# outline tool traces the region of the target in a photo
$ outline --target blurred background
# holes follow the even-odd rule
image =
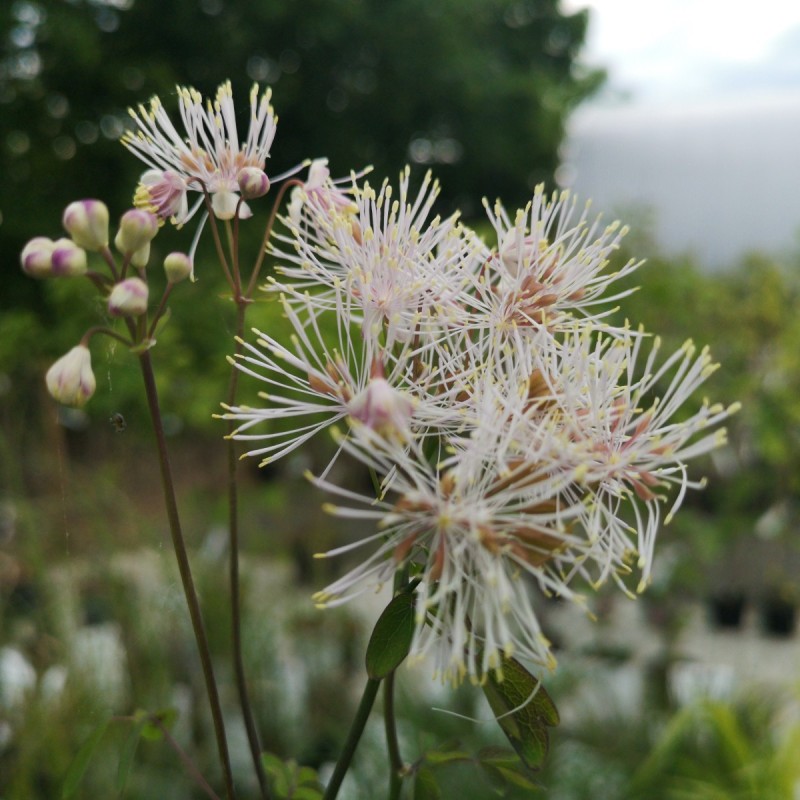
[[[772,0],[741,13],[719,0],[569,0],[172,0],[6,0],[0,8],[0,493],[0,800],[52,799],[81,743],[104,714],[175,708],[174,735],[214,782],[218,777],[200,676],[169,542],[137,369],[120,347],[91,344],[99,391],[83,411],[56,408],[44,391],[43,374],[103,314],[87,284],[30,280],[19,271],[19,249],[34,235],[58,236],[62,209],[76,197],[101,197],[116,217],[128,207],[141,166],[118,144],[130,107],[159,94],[169,112],[177,107],[174,84],[191,84],[209,95],[228,77],[242,102],[254,81],[272,86],[280,120],[269,171],[273,175],[308,157],[328,156],[335,176],[372,163],[377,181],[411,163],[417,180],[430,168],[442,182],[441,211],[461,207],[467,220],[480,225],[480,198],[501,196],[510,209],[524,203],[540,180],[593,198],[596,212],[632,224],[623,254],[647,259],[619,316],[653,329],[673,348],[691,337],[724,364],[706,386],[712,400],[744,403],[730,425],[730,445],[693,470],[710,478],[661,536],[654,586],[636,602],[610,590],[596,597],[594,622],[562,603],[539,601],[546,630],[558,647],[559,670],[545,682],[563,715],[541,778],[543,796],[557,800],[800,798],[796,612],[800,598],[797,528],[800,466],[800,317],[797,313],[800,215],[800,6]],[[323,516],[302,472],[328,463],[329,442],[321,442],[261,473],[249,462],[242,469],[246,657],[264,748],[326,770],[335,756],[363,683],[363,645],[383,600],[323,613],[314,609],[309,596],[346,565],[315,562],[310,555],[355,534]],[[229,665],[223,455],[216,412],[225,389],[232,317],[211,252],[201,247],[191,301],[178,297],[154,352],[192,558],[202,594],[243,798],[255,796]],[[470,749],[501,740],[493,724],[470,724],[433,710],[439,706],[480,719],[490,715],[474,689],[442,690],[418,670],[401,676],[403,757],[414,762],[431,746],[456,739]],[[125,798],[196,797],[179,764],[162,742],[144,742],[124,794]],[[380,720],[367,729],[345,797],[374,798],[385,793],[385,759]],[[120,724],[109,732],[76,797],[115,797],[117,763],[127,732]],[[493,797],[474,764],[442,769],[443,797]],[[272,303],[258,302],[249,322],[279,331],[282,323]],[[161,256],[187,241],[166,230],[156,240]]]

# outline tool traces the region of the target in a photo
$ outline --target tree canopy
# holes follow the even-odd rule
[[[558,162],[558,150],[568,112],[597,86],[602,76],[598,71],[580,71],[575,61],[586,31],[587,13],[563,14],[557,0],[294,0],[280,3],[245,0],[177,0],[168,4],[144,0],[18,0],[0,8],[0,32],[3,48],[0,64],[0,165],[5,179],[0,186],[3,257],[13,259],[19,246],[74,197],[102,195],[110,204],[127,205],[140,167],[116,142],[127,120],[126,109],[158,93],[169,110],[177,84],[190,84],[209,95],[227,77],[243,101],[253,81],[274,86],[274,103],[281,118],[271,166],[274,174],[308,157],[329,156],[334,175],[374,164],[378,178],[396,174],[406,161],[431,166],[442,181],[445,202],[470,203],[464,212],[478,211],[482,195],[502,196],[511,204],[527,200],[535,183],[550,178]]]

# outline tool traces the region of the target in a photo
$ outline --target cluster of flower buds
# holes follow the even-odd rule
[[[88,268],[86,251],[71,239],[63,238],[54,241],[45,237],[36,237],[27,243],[21,254],[22,269],[29,276],[35,278],[60,277],[74,277],[86,274]]]
[[[35,237],[26,244],[21,254],[21,267],[26,274],[35,278],[88,276],[103,293],[109,318],[138,318],[148,313],[149,292],[145,271],[150,255],[150,245],[159,230],[159,222],[155,214],[134,207],[123,214],[114,238],[115,247],[122,256],[122,265],[117,265],[109,248],[109,213],[105,203],[95,199],[85,199],[70,203],[64,211],[62,223],[70,237],[53,240],[45,237]],[[96,388],[88,342],[93,334],[108,331],[101,327],[94,327],[84,336],[82,341],[52,366],[45,377],[49,393],[59,402],[68,405],[81,406],[89,400]],[[185,253],[169,253],[164,262],[167,289],[190,276],[192,272],[192,261]],[[89,270],[88,253],[97,253],[107,270],[102,272]],[[131,267],[139,273],[130,277],[126,274]],[[128,329],[132,337],[139,333],[134,326]],[[139,343],[131,339],[131,345]]]

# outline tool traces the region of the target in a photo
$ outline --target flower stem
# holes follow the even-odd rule
[[[199,654],[212,716],[213,724],[228,800],[235,800],[235,791],[218,690],[216,685],[208,642],[199,602],[195,588],[179,516],[171,468],[167,449],[151,357],[148,350],[138,355],[146,392],[147,400],[156,439],[166,508],[173,545]]]
[[[235,679],[249,745],[263,800],[268,800],[271,796],[265,772],[261,760],[261,746],[247,686],[244,665],[241,630],[241,600],[239,566],[239,534],[237,469],[238,463],[236,443],[231,435],[234,429],[233,421],[229,421],[227,433],[228,471],[229,553],[229,578],[231,601],[231,618],[232,640]],[[244,301],[237,303],[236,334],[236,356],[242,352],[241,338],[243,334],[247,305]],[[227,396],[228,405],[235,405],[239,371],[236,367],[232,365]]]
[[[384,680],[384,721],[390,767],[389,800],[398,800],[402,783],[402,773],[404,767],[398,741],[394,703],[394,691],[395,673],[393,670]]]
[[[349,768],[356,749],[375,701],[381,680],[369,678],[366,685],[358,708],[346,741],[324,794],[323,800],[335,800],[344,777]]]

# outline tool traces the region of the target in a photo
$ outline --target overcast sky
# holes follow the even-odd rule
[[[606,66],[610,71],[610,90],[631,93],[634,103],[663,102],[688,103],[735,95],[774,93],[800,89],[800,2],[796,0],[762,0],[739,3],[728,0],[595,0],[588,2],[564,0],[568,10],[588,7],[592,13],[585,60]]]
[[[754,250],[782,256],[800,248],[800,204],[797,199],[800,182],[800,0],[751,0],[747,4],[729,0],[563,0],[566,10],[588,7],[592,13],[584,62],[607,68],[610,80],[601,94],[578,109],[571,119],[558,181],[583,197],[592,197],[598,210],[628,220],[645,212],[652,220],[651,231],[664,252],[692,252],[708,266],[726,267],[735,264],[743,253]]]

